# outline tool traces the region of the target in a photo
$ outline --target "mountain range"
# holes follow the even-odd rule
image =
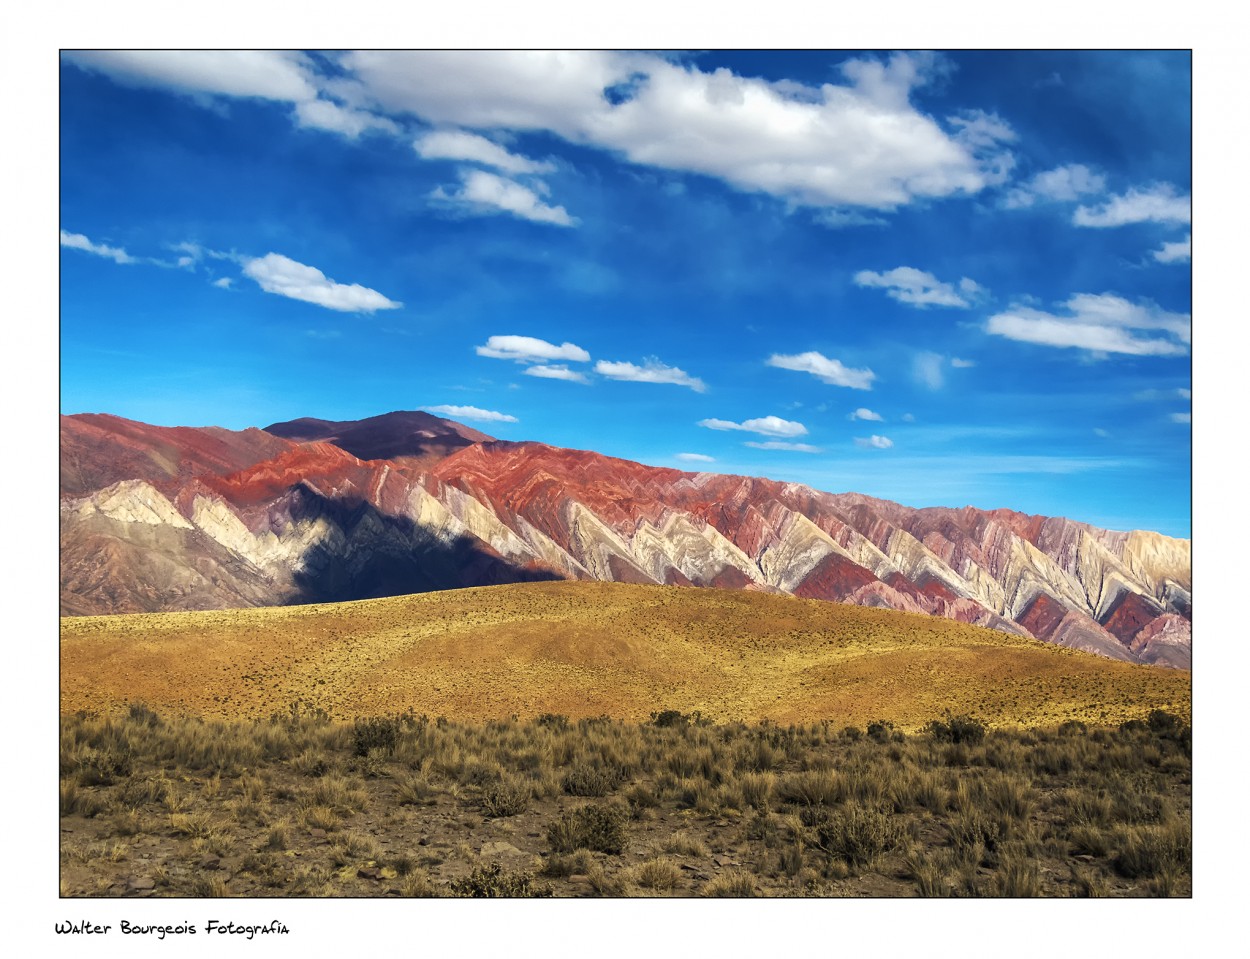
[[[559,579],[746,589],[940,616],[1131,662],[1190,668],[1190,542],[1148,531],[1114,532],[1064,518],[970,508],[913,508],[855,493],[830,493],[768,479],[661,468],[535,442],[505,442],[427,412],[394,412],[357,421],[337,422],[307,418],[237,432],[214,427],[157,427],[101,413],[61,417],[61,611],[65,615],[217,609],[363,599],[460,587]]]

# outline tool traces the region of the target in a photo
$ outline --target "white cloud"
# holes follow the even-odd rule
[[[474,162],[493,167],[514,175],[552,172],[554,164],[537,161],[512,153],[486,137],[460,130],[441,130],[430,132],[418,138],[412,146],[423,159],[447,159]]]
[[[1185,399],[1190,399],[1192,395],[1191,390],[1186,388],[1177,388],[1177,394],[1181,397]]]
[[[543,365],[531,366],[524,370],[524,374],[536,377],[560,380],[588,384],[590,380],[582,373],[570,370],[567,365]]]
[[[297,121],[300,126],[325,130],[341,134],[351,139],[357,139],[362,133],[373,130],[396,135],[400,132],[399,126],[390,119],[359,110],[351,109],[325,99],[305,100],[297,104],[295,110]]]
[[[716,461],[713,457],[704,454],[684,452],[676,454],[675,458],[682,461],[689,462],[710,463]]]
[[[1181,412],[1173,413],[1170,418],[1173,423],[1187,424],[1191,423],[1191,413]]]
[[[130,85],[167,88],[182,92],[241,97],[253,97],[292,102],[314,99],[317,94],[311,62],[303,54],[281,51],[218,50],[144,50],[134,51],[103,50],[68,52],[62,55],[66,60],[84,68],[103,72],[119,82]]]
[[[950,364],[953,368],[961,369],[976,367],[976,362],[971,360],[964,359],[956,357],[951,357]]]
[[[1152,255],[1156,261],[1165,263],[1182,262],[1189,262],[1191,258],[1191,235],[1187,235],[1183,241],[1165,242],[1160,249],[1153,251]]]
[[[1074,225],[1097,228],[1112,227],[1141,222],[1180,223],[1189,223],[1191,218],[1191,201],[1189,195],[1179,196],[1172,184],[1154,184],[1144,189],[1132,188],[1125,195],[1113,195],[1099,208],[1081,206],[1074,212],[1073,221]]]
[[[1020,341],[1065,348],[1076,348],[1098,353],[1171,356],[1187,354],[1190,337],[1190,315],[1166,312],[1150,301],[1135,304],[1112,294],[1076,294],[1065,303],[1070,315],[1060,316],[1029,307],[1017,306],[988,318],[986,332]],[[1165,336],[1150,335],[1161,331]]]
[[[426,411],[455,418],[480,421],[513,423],[518,422],[516,417],[498,412],[471,406],[439,405],[441,406],[423,406]]]
[[[907,423],[915,422],[915,415],[909,412],[904,414],[901,418],[904,422],[909,422]]]
[[[871,369],[854,369],[846,367],[837,359],[828,358],[816,351],[809,351],[801,354],[793,355],[774,354],[766,361],[767,365],[789,370],[810,373],[828,384],[857,389],[870,390],[875,374]]]
[[[867,438],[859,437],[855,438],[856,445],[862,448],[879,449],[888,449],[893,447],[893,443],[889,438],[875,434]]]
[[[213,281],[211,285],[224,289],[228,289],[232,286],[233,280],[229,277],[222,277]]]
[[[738,430],[752,432],[767,436],[786,437],[793,437],[807,434],[807,428],[799,422],[786,420],[772,415],[748,420],[741,423],[712,418],[700,421],[697,425],[716,430]]]
[[[558,346],[544,340],[528,336],[510,335],[495,335],[489,337],[486,344],[475,348],[477,354],[485,357],[512,360],[523,363],[535,363],[556,360],[585,362],[590,360],[590,354],[579,346],[566,342]]]
[[[967,308],[972,304],[949,283],[941,282],[932,274],[910,267],[902,266],[883,273],[864,270],[854,275],[854,282],[860,287],[884,288],[890,298],[922,308],[935,305]],[[972,280],[964,277],[960,282],[960,287],[966,295],[974,295],[982,289]]]
[[[1051,202],[1074,201],[1085,195],[1101,192],[1105,187],[1105,178],[1081,164],[1070,164],[1037,174],[1026,183],[1009,192],[1004,199],[1003,205],[1008,208],[1019,208],[1031,206],[1038,200]]]
[[[598,51],[566,52],[528,51],[366,51],[347,54],[339,62],[359,82],[362,96],[386,111],[416,114],[429,122],[481,129],[548,130],[572,142],[618,152],[635,164],[711,175],[747,191],[758,191],[808,206],[893,208],[917,198],[976,192],[1000,176],[1005,161],[999,144],[1014,135],[1001,120],[981,112],[950,120],[953,133],[911,105],[911,93],[940,71],[940,60],[932,55],[896,53],[885,62],[866,57],[842,64],[843,83],[817,86],[739,76],[723,68],[710,72],[657,55]]]
[[[866,408],[857,408],[853,413],[848,415],[848,419],[853,420],[878,421],[883,421],[883,417],[880,414]]]
[[[80,250],[111,259],[120,264],[129,264],[139,262],[123,249],[102,244],[93,243],[85,235],[68,232],[62,229],[60,233],[60,246]]]
[[[821,448],[806,444],[781,441],[771,441],[761,442],[747,441],[743,445],[757,449],[770,450],[779,450],[810,453],[816,453],[823,452]]]
[[[595,372],[612,379],[626,381],[686,386],[697,392],[706,392],[706,385],[701,379],[691,376],[679,368],[670,367],[652,357],[646,359],[641,367],[629,362],[598,361],[594,368]]]
[[[371,313],[380,309],[393,309],[401,307],[402,303],[393,301],[376,291],[357,284],[342,284],[329,279],[321,270],[298,262],[279,254],[271,252],[262,257],[249,259],[244,262],[243,272],[258,283],[264,291],[311,303],[337,311]]]
[[[543,203],[534,189],[504,177],[481,170],[461,170],[462,185],[458,192],[448,192],[440,187],[432,195],[436,200],[446,201],[478,214],[509,213],[524,219],[562,226],[573,226],[580,222],[570,216],[562,206],[551,206]]]

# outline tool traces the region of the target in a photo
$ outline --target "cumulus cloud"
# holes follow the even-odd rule
[[[510,179],[482,170],[473,169],[460,171],[462,183],[458,191],[449,192],[440,186],[431,195],[437,200],[446,202],[476,214],[508,213],[531,221],[569,227],[576,225],[578,221],[570,216],[562,206],[551,206],[543,202],[534,189]]]
[[[211,285],[224,289],[228,289],[232,286],[233,280],[229,277],[222,277],[213,281]]]
[[[380,309],[395,309],[401,307],[402,303],[390,300],[381,293],[357,284],[342,284],[327,278],[321,270],[298,262],[279,254],[271,252],[262,257],[249,259],[244,262],[243,272],[258,283],[263,291],[315,304],[329,309],[346,312],[372,313]]]
[[[543,365],[531,366],[524,370],[524,374],[536,377],[569,381],[588,385],[589,379],[582,373],[571,370],[565,365],[560,365]]]
[[[893,447],[893,443],[889,438],[875,434],[867,438],[859,437],[855,438],[856,445],[862,448],[877,449],[888,449]]]
[[[802,423],[790,421],[771,415],[765,417],[746,420],[741,423],[712,418],[699,421],[697,425],[714,430],[736,430],[752,432],[767,436],[784,437],[793,437],[807,434],[808,430]]]
[[[1170,418],[1173,423],[1187,424],[1191,423],[1191,413],[1185,412],[1178,412],[1176,413],[1172,413]]]
[[[1009,192],[1004,199],[1003,206],[1010,208],[1022,208],[1031,206],[1038,201],[1051,202],[1074,201],[1086,195],[1102,192],[1105,187],[1105,178],[1082,164],[1070,164],[1037,174],[1023,185]]]
[[[500,422],[513,423],[518,422],[516,417],[495,411],[487,410],[472,406],[441,405],[423,407],[426,411],[459,419],[463,419],[490,422]]]
[[[1186,235],[1183,241],[1165,242],[1160,249],[1153,251],[1152,255],[1155,260],[1162,263],[1189,262],[1191,258],[1191,235]]]
[[[676,454],[675,458],[682,461],[689,462],[707,463],[716,462],[713,457],[705,454],[685,452]]]
[[[861,407],[857,409],[852,413],[848,415],[848,419],[853,420],[878,421],[883,421],[883,417],[878,413],[866,408]]]
[[[137,51],[102,50],[65,52],[64,59],[83,68],[104,73],[123,84],[171,89],[181,92],[241,97],[253,97],[292,102],[315,99],[317,93],[311,61],[305,55],[286,51],[212,50],[141,50]]]
[[[595,372],[611,379],[647,383],[670,384],[688,387],[697,392],[706,392],[706,385],[701,379],[691,376],[681,369],[665,365],[655,357],[645,359],[642,367],[629,362],[598,361],[594,368]]]
[[[583,362],[590,361],[590,354],[579,346],[566,342],[558,346],[544,340],[528,336],[510,335],[495,335],[489,337],[486,344],[474,348],[477,354],[486,357],[511,360],[523,363],[536,363],[557,360]]]
[[[962,278],[959,284],[962,295],[949,283],[938,281],[934,275],[911,267],[902,266],[883,273],[864,270],[853,276],[857,286],[885,289],[888,296],[901,302],[923,308],[930,306],[946,306],[966,308],[971,305],[966,296],[972,296],[981,291],[980,286],[968,278]]]
[[[1190,340],[1190,315],[1167,312],[1150,301],[1135,304],[1114,294],[1077,294],[1064,303],[1069,315],[1058,315],[1029,307],[1017,306],[988,318],[986,332],[1015,340],[1056,347],[1081,349],[1096,353],[1119,353],[1133,355],[1177,356],[1187,353]]]
[[[1142,188],[1131,188],[1125,195],[1113,195],[1100,207],[1079,206],[1073,215],[1073,224],[1080,226],[1098,228],[1114,227],[1138,222],[1155,222],[1173,224],[1189,224],[1191,217],[1191,201],[1189,195],[1179,195],[1172,184],[1162,183]]]
[[[789,370],[810,373],[826,383],[856,389],[869,390],[876,374],[870,369],[855,369],[844,366],[839,360],[826,357],[817,351],[809,351],[801,354],[793,355],[774,354],[766,361],[767,365]]]
[[[343,55],[339,64],[360,84],[361,94],[384,111],[417,114],[428,122],[480,129],[547,130],[575,143],[614,151],[636,164],[714,176],[740,189],[765,193],[808,206],[893,208],[918,198],[977,192],[1000,176],[1004,163],[1001,146],[1013,133],[999,118],[976,112],[940,123],[911,104],[911,94],[941,72],[941,60],[933,55],[898,53],[885,60],[858,57],[841,65],[843,82],[813,86],[741,76],[722,68],[710,72],[657,55],[603,51],[362,51]]]
[[[770,450],[779,450],[810,453],[816,453],[823,452],[821,448],[807,444],[782,441],[769,441],[763,442],[747,441],[743,445],[757,449]]]
[[[89,238],[82,234],[70,233],[62,229],[60,233],[60,246],[81,250],[99,256],[111,259],[120,264],[131,264],[138,261],[123,249],[102,244],[93,243]]]
[[[554,165],[548,162],[535,161],[513,153],[488,138],[462,130],[441,130],[430,132],[418,138],[412,146],[423,159],[443,159],[473,162],[492,167],[514,175],[545,173],[554,170]]]

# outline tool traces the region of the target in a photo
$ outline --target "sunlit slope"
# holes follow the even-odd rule
[[[941,618],[753,592],[589,582],[549,582],[475,588],[336,604],[220,611],[71,618],[62,619],[61,666],[62,711],[105,710],[140,699],[155,708],[217,716],[266,716],[297,701],[322,707],[338,718],[406,710],[467,720],[552,713],[640,720],[661,709],[697,710],[716,720],[830,721],[861,726],[877,718],[915,729],[951,708],[999,724],[1050,724],[1070,718],[1117,723],[1158,708],[1189,715],[1190,672],[1128,664]]]

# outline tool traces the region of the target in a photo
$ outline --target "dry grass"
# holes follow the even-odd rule
[[[160,714],[193,712],[208,718],[264,718],[298,700],[344,718],[393,715],[417,704],[428,714],[482,721],[512,714],[529,718],[546,713],[645,721],[656,708],[655,689],[666,690],[666,706],[716,719],[853,725],[859,730],[885,715],[902,731],[917,732],[952,702],[963,703],[991,725],[1055,725],[1067,719],[1114,725],[1158,707],[1188,718],[1189,672],[1125,664],[949,620],[761,593],[606,583],[555,582],[476,588],[339,604],[208,612],[65,618],[61,630],[62,711],[108,710],[143,700]],[[233,774],[292,746],[274,738],[237,740],[210,719],[178,745],[177,764]],[[778,754],[766,743],[755,757],[737,755],[729,766],[699,751],[674,759],[683,778],[710,760],[720,772],[772,770]],[[326,743],[313,740],[304,767],[312,776]]]
[[[132,715],[66,717],[62,724],[62,887],[67,896],[446,896],[450,895],[667,896],[1190,896],[1190,761],[1188,729],[989,730],[978,743],[950,743],[931,734],[851,737],[838,724],[711,723],[637,724],[604,719],[462,722],[411,717],[397,721],[394,751],[359,757],[350,725],[285,713],[262,722],[212,723],[145,710]],[[616,784],[608,796],[576,797],[560,785],[563,772],[578,768],[611,770]],[[207,731],[215,747],[211,764],[178,766],[176,756],[195,757]],[[314,752],[325,759],[325,772],[309,777],[304,758]]]

